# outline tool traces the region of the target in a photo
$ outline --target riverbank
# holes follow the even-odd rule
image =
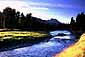
[[[79,40],[77,40],[79,41],[69,47],[63,50],[61,53],[55,55],[57,56],[54,57],[66,57],[64,56],[71,57],[85,57],[85,33],[82,35],[81,36]]]
[[[0,32],[5,31],[11,31],[11,30],[15,31],[19,31],[21,29],[13,29],[3,28],[5,29],[0,29]]]
[[[66,37],[63,37],[63,39],[61,39],[62,38],[62,36],[59,36],[59,39],[58,38],[54,38],[58,36],[54,36],[54,37],[52,37],[49,39],[49,41],[41,41],[41,42],[35,43],[33,45],[30,45],[28,43],[25,44],[23,43],[24,45],[26,45],[26,46],[22,46],[22,47],[21,46],[19,47],[20,44],[11,48],[9,48],[9,50],[3,51],[0,52],[0,57],[53,57],[53,55],[60,53],[63,50],[73,44],[78,40],[75,39],[75,37],[73,37],[74,36],[70,31],[64,30],[63,31],[59,31],[59,30],[53,31],[54,33],[52,34],[50,32],[52,32],[51,30],[49,33],[50,33],[50,35],[55,35],[56,34],[57,35],[57,33],[63,33],[66,34]],[[66,39],[66,37],[70,37],[70,39]],[[47,40],[47,38],[45,38]],[[15,47],[17,47],[16,49]],[[71,39],[73,39],[71,40]],[[33,41],[32,42],[33,42]],[[27,45],[26,44],[27,44]]]
[[[28,46],[38,43],[45,40],[45,39],[49,39],[50,37],[50,36],[47,32],[41,31],[36,32],[32,31],[2,31],[4,32],[0,32],[0,51],[3,51],[17,48],[21,47]]]

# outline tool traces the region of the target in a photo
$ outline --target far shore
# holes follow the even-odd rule
[[[0,31],[5,31],[16,30],[16,31],[21,29],[14,29],[2,28],[4,29],[0,29]]]

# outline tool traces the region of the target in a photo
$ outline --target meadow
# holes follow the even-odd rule
[[[49,35],[46,32],[33,32],[33,31],[4,31],[4,32],[0,32],[0,41],[4,41],[5,39],[16,39],[16,40],[19,40],[22,39],[22,37],[33,37],[33,38],[40,38],[43,37],[43,38]],[[17,38],[18,36],[19,38]],[[21,37],[21,38],[20,38]]]

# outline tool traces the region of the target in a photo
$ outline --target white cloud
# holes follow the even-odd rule
[[[9,6],[9,7],[14,8],[21,12],[24,12],[25,14],[36,10],[48,10],[48,8],[44,7],[31,7],[30,5],[23,1],[15,1],[9,0],[11,1],[5,0],[7,1],[0,1],[0,9],[1,11],[5,8]]]
[[[49,14],[45,15],[47,14],[43,11],[48,11],[48,8],[44,7],[31,7],[30,5],[23,1],[14,1],[10,0],[12,1],[4,0],[6,1],[0,1],[0,10],[1,12],[4,8],[9,7],[16,9],[17,11],[24,12],[24,14],[26,14],[31,12],[33,15],[34,16],[46,19],[47,17],[47,20],[49,16],[47,15]]]
[[[22,6],[25,6],[23,5],[28,6],[25,2],[19,1],[0,1],[0,10],[3,10],[4,8],[10,6],[8,7],[14,8],[18,10],[22,9]]]
[[[78,4],[72,4],[60,3],[51,3],[47,2],[49,3],[39,2],[41,3],[37,2],[29,2],[29,5],[36,7],[42,7],[55,8],[66,8],[79,9],[84,8],[85,10],[85,6]]]

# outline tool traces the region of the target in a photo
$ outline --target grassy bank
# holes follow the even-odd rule
[[[80,37],[80,39],[74,44],[65,49],[61,52],[58,54],[57,53],[55,57],[85,57],[85,33],[83,33]]]
[[[27,31],[3,31],[5,32],[0,32],[0,41],[4,41],[6,39],[14,39],[19,40],[23,38],[21,37],[28,37],[39,38],[43,37],[43,38],[48,36],[48,33],[44,32],[39,32]],[[18,39],[18,37],[19,37],[19,38]]]
[[[36,32],[32,31],[3,31],[5,32],[0,32],[0,48],[4,49],[2,48],[9,49],[10,47],[15,48],[16,48],[16,46],[20,47],[21,46],[31,45],[37,43],[38,43],[44,40],[49,38],[49,34],[47,32],[41,31]]]

